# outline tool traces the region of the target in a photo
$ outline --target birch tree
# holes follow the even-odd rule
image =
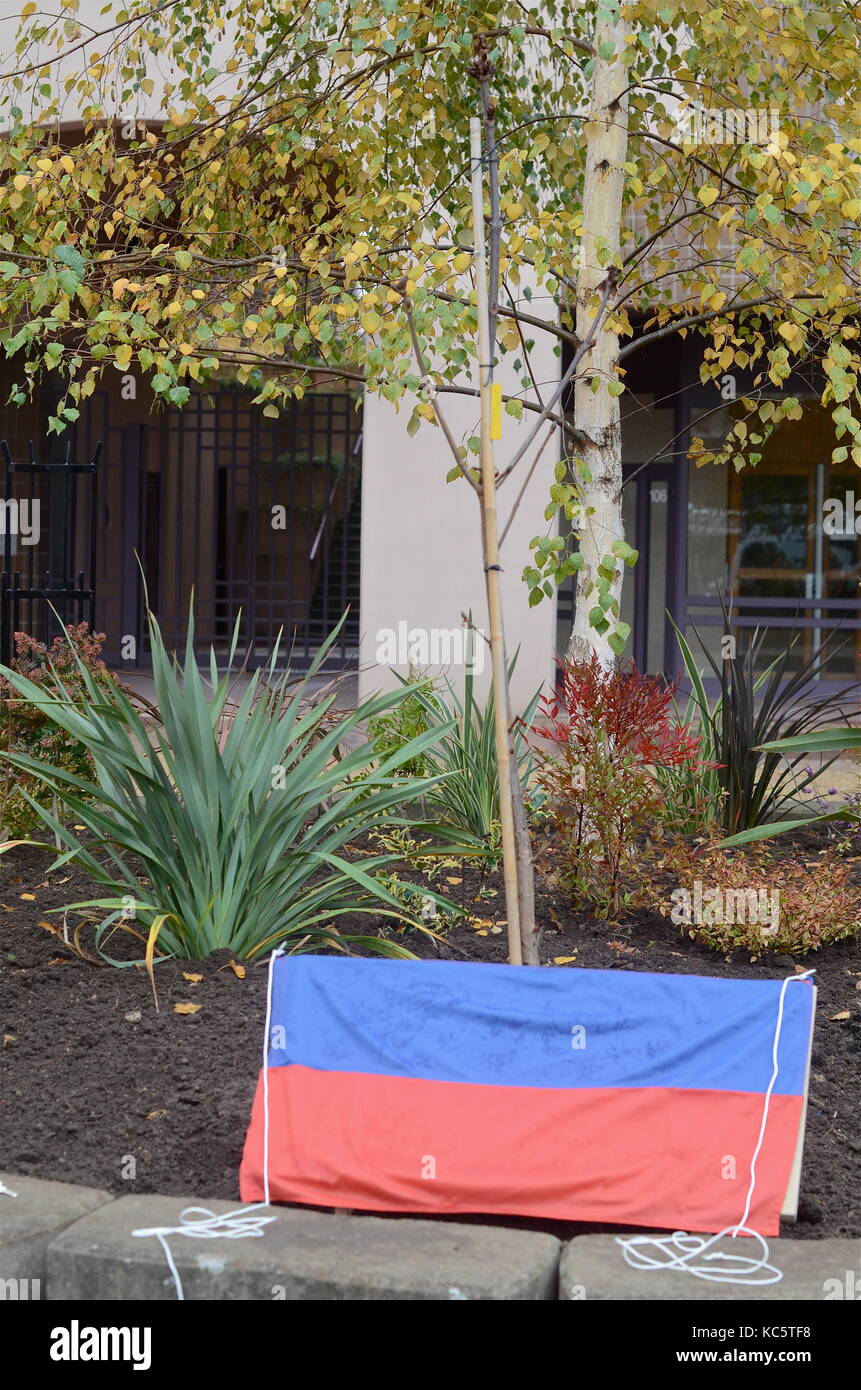
[[[496,358],[510,361],[521,384],[503,403],[513,417],[529,412],[536,425],[497,481],[518,498],[537,459],[562,438],[553,485],[523,573],[533,603],[549,600],[562,579],[579,575],[573,655],[595,650],[606,665],[623,653],[628,633],[618,614],[623,573],[637,558],[622,533],[620,411],[628,359],[670,332],[703,340],[703,380],[745,368],[754,381],[720,450],[691,444],[697,465],[755,466],[774,425],[804,409],[792,396],[773,397],[792,372],[815,364],[838,439],[834,460],[860,459],[858,398],[859,6],[694,0],[682,10],[658,0],[441,1],[429,8],[417,0],[135,0],[86,27],[73,0],[46,16],[30,0],[4,76],[0,162],[0,302],[4,348],[20,367],[12,402],[22,402],[45,372],[63,387],[52,427],[72,421],[104,372],[145,375],[158,401],[182,408],[192,390],[227,370],[253,386],[265,414],[324,379],[360,385],[411,411],[410,428],[442,428],[438,406],[447,393],[473,394],[476,315],[470,218],[468,124],[476,103],[470,70],[477,42],[486,43],[499,175],[498,303],[492,306]],[[553,335],[560,357],[560,385],[537,382],[530,355],[537,333]],[[456,440],[451,486],[467,488],[478,476],[479,433]],[[530,287],[555,299],[558,316],[549,322],[529,309]],[[64,130],[79,115],[83,131]]]

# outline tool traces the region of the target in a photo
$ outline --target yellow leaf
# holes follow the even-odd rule
[[[834,1015],[829,1017],[828,1021],[845,1021],[851,1018],[851,1012],[848,1010],[843,1010]]]
[[[75,168],[73,159],[67,155],[61,157],[60,162],[61,166],[66,173],[73,173]]]
[[[36,12],[37,6],[32,0],[28,0],[28,3],[25,4],[21,12],[21,18],[25,19]]]
[[[36,167],[41,171],[45,173],[50,173],[53,168],[53,163],[51,159],[45,158],[37,161]]]
[[[15,191],[9,195],[8,201],[10,209],[16,210],[23,205],[23,198],[21,192]]]
[[[124,369],[129,365],[132,355],[132,349],[130,344],[122,344],[115,350],[115,361],[117,366]]]
[[[178,1003],[174,1005],[174,1012],[181,1015],[191,1015],[197,1013],[203,1006],[199,1004],[191,1003]]]
[[[103,225],[103,229],[107,237],[110,239],[114,238],[115,228],[113,223],[107,220]]]
[[[13,187],[17,190],[22,191],[28,186],[29,180],[25,175],[17,175],[13,180]]]
[[[244,979],[246,976],[246,967],[233,960],[228,963],[231,969],[238,979]]]
[[[22,900],[31,901],[36,901],[36,895],[31,893],[23,893],[19,895]]]
[[[718,189],[708,186],[704,186],[698,190],[697,196],[699,200],[705,207],[709,207],[714,203],[718,196]]]
[[[576,954],[571,956],[562,956],[554,958],[554,964],[561,966],[575,962],[577,958]]]
[[[193,984],[197,984],[201,982],[203,978],[202,974],[183,972],[183,978]]]
[[[379,315],[374,311],[369,311],[362,316],[361,322],[364,329],[368,334],[374,334],[379,328],[382,321]]]

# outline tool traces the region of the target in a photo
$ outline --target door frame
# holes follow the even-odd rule
[[[632,463],[623,467],[623,482],[629,481],[636,483],[634,547],[640,552],[634,573],[632,654],[640,672],[654,675],[666,674],[675,643],[675,637],[668,614],[673,612],[676,586],[676,549],[675,540],[679,527],[678,513],[679,505],[678,470],[674,458],[667,458],[647,465]],[[655,556],[652,545],[651,507],[653,487],[657,484],[665,486],[667,509],[664,563],[663,639],[661,645],[661,671],[648,672],[649,618],[651,581],[655,568]]]

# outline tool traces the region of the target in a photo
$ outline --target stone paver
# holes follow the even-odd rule
[[[99,1207],[112,1201],[111,1194],[97,1189],[0,1172],[0,1183],[17,1194],[14,1198],[0,1193],[0,1296],[4,1301],[13,1298],[44,1296],[45,1258],[48,1243],[65,1228]],[[41,1289],[28,1287],[31,1281],[40,1281]]]
[[[784,1274],[781,1282],[762,1286],[709,1282],[683,1272],[659,1270],[640,1271],[630,1267],[614,1237],[607,1235],[580,1236],[566,1244],[560,1264],[560,1298],[564,1300],[735,1301],[801,1300],[806,1301],[846,1298],[849,1290],[853,1299],[861,1295],[859,1272],[861,1242],[849,1239],[800,1240],[769,1239],[769,1263]],[[729,1252],[737,1244],[745,1256],[757,1256],[760,1247],[751,1239],[739,1237],[735,1242],[728,1238],[719,1248]]]
[[[260,1238],[204,1239],[179,1235],[167,1237],[188,1300],[384,1301],[389,1300],[551,1300],[557,1297],[560,1242],[550,1235],[494,1227],[274,1208],[277,1215]],[[174,1300],[177,1293],[158,1239],[131,1237],[133,1229],[178,1225],[183,1206],[205,1206],[219,1215],[237,1209],[225,1201],[132,1195],[81,1220],[51,1244],[48,1261],[48,1297],[53,1300]]]

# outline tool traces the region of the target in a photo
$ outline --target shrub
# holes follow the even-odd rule
[[[381,880],[398,856],[385,852],[355,862],[344,851],[369,829],[397,819],[398,807],[429,790],[432,779],[410,783],[393,775],[400,764],[419,757],[444,728],[409,741],[355,784],[351,781],[376,759],[367,743],[335,759],[341,740],[362,722],[396,708],[403,693],[369,699],[329,727],[335,694],[309,705],[309,685],[338,631],[324,645],[306,677],[289,695],[290,673],[277,674],[277,646],[265,671],[255,673],[225,725],[233,670],[220,677],[211,653],[211,689],[205,687],[194,656],[192,613],[182,666],[167,655],[157,621],[149,614],[152,672],[161,723],[156,736],[118,684],[103,684],[82,661],[77,668],[84,699],[78,703],[61,679],[47,692],[26,676],[8,669],[2,672],[22,698],[38,702],[52,728],[88,746],[94,770],[90,779],[22,753],[6,753],[9,763],[37,779],[89,832],[86,844],[44,807],[33,802],[40,818],[60,839],[68,851],[57,863],[75,860],[103,890],[100,897],[67,908],[97,908],[106,914],[97,932],[97,943],[115,923],[133,918],[144,926],[151,953],[154,939],[171,955],[199,958],[223,947],[242,957],[254,957],[287,940],[301,950],[356,940],[385,954],[409,954],[379,937],[339,937],[333,925],[341,915],[370,910],[402,920],[406,911]],[[238,639],[238,622],[229,656],[231,667]]]
[[[377,757],[384,760],[402,748],[405,743],[428,730],[428,715],[420,694],[432,699],[435,687],[432,679],[423,676],[411,668],[406,681],[407,689],[404,697],[394,709],[373,717],[368,721],[368,736]],[[402,765],[400,771],[402,776],[423,777],[429,775],[427,754],[423,754]]]
[[[538,783],[547,797],[546,808],[554,833],[558,878],[577,900],[592,907],[600,915],[614,919],[623,907],[625,883],[636,867],[637,837],[651,827],[659,812],[662,794],[655,770],[697,761],[699,741],[673,719],[673,688],[634,669],[627,673],[604,670],[593,652],[590,662],[564,664],[560,695],[543,699],[535,733],[553,746],[538,749]]]
[[[767,950],[800,955],[856,933],[861,925],[861,887],[852,885],[853,861],[841,845],[829,845],[814,857],[776,859],[762,844],[745,853],[730,853],[712,839],[695,846],[679,841],[666,852],[662,866],[676,883],[672,889],[651,885],[652,904],[675,921],[685,934],[722,953],[741,948],[755,957]]]
[[[90,632],[87,622],[66,627],[47,647],[26,633],[15,633],[15,655],[11,670],[27,677],[36,691],[57,694],[61,683],[70,702],[80,706],[86,693],[81,671],[88,670],[98,691],[117,684],[101,657],[105,634]],[[21,753],[86,779],[93,775],[93,761],[84,742],[70,736],[51,721],[38,698],[19,700],[10,681],[0,676],[0,750]],[[6,774],[0,807],[0,822],[9,836],[20,837],[30,833],[40,822],[30,798],[45,807],[51,804],[52,792],[40,778],[20,768],[15,775]]]

